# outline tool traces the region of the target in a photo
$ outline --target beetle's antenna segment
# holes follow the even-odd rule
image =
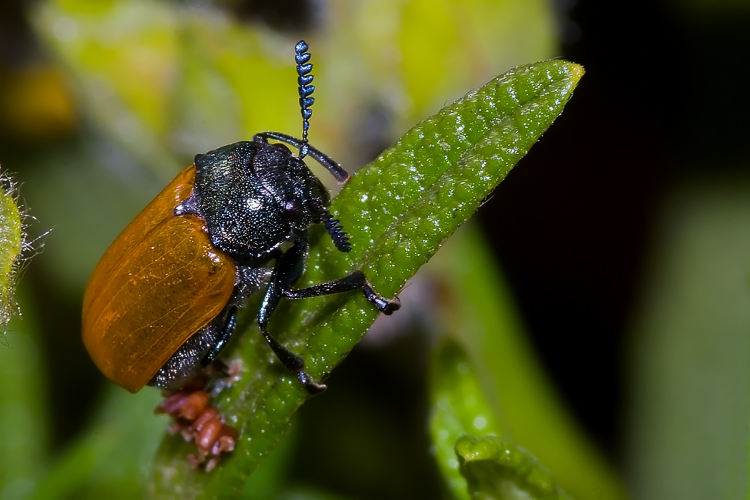
[[[308,153],[308,139],[309,119],[312,114],[311,107],[315,100],[311,95],[316,88],[311,84],[314,77],[311,73],[313,66],[309,61],[311,56],[307,51],[309,46],[301,39],[295,46],[295,61],[297,64],[296,68],[298,75],[298,84],[299,100],[303,122],[302,144],[300,148],[299,159],[303,159]]]
[[[309,155],[320,163],[324,167],[341,183],[347,182],[350,174],[331,158],[314,147],[299,139],[282,133],[269,131],[256,134],[256,137],[261,137],[267,139],[274,139],[288,144],[300,150],[305,146]],[[301,159],[304,155],[300,154]]]
[[[339,220],[334,220],[328,209],[320,202],[314,204],[315,209],[317,210],[321,218],[321,222],[323,223],[335,246],[340,252],[348,253],[351,249],[351,245],[347,234],[343,231],[343,227],[339,224]]]
[[[339,224],[339,220],[334,220],[331,214],[326,211],[322,217],[322,221],[334,244],[339,251],[347,253],[352,249],[347,234],[343,231],[343,227]]]

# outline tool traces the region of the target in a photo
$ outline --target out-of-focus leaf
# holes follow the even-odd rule
[[[35,65],[30,67],[24,67],[9,71],[5,67],[2,80],[0,80],[0,132],[5,140],[11,139],[20,139],[25,143],[32,141],[41,142],[71,133],[76,121],[71,97],[67,91],[61,69],[50,65]]]
[[[40,221],[53,230],[45,240],[46,250],[38,259],[48,280],[63,297],[75,297],[81,295],[97,261],[117,235],[161,188],[154,176],[139,170],[139,166],[111,142],[99,138],[96,142],[70,141],[45,150],[34,156],[33,169],[27,169],[24,179],[25,183],[24,196]],[[78,342],[80,333],[76,331],[75,337]]]
[[[386,296],[394,296],[414,273],[471,214],[562,111],[584,71],[580,66],[559,59],[520,67],[488,83],[412,129],[396,145],[368,167],[358,172],[336,199],[331,209],[346,226],[355,245],[349,254],[336,253],[320,227],[311,238],[313,244],[307,272],[299,286],[340,276],[351,269],[363,269],[376,288]],[[280,366],[253,327],[231,348],[231,355],[241,357],[245,370],[240,381],[223,393],[217,404],[230,423],[238,428],[241,436],[234,453],[210,474],[191,470],[185,461],[190,446],[168,437],[158,454],[151,488],[155,498],[208,498],[229,495],[237,491],[282,436],[294,411],[309,397],[294,377]],[[279,339],[304,357],[310,375],[320,380],[350,351],[378,313],[360,294],[343,294],[284,304],[269,328]]]
[[[194,155],[269,129],[293,134],[300,126],[290,48],[297,40],[240,21],[206,2],[186,2],[111,0],[94,5],[85,0],[50,0],[39,2],[32,16],[34,27],[49,48],[68,71],[85,114],[166,182]],[[334,0],[323,5],[320,15],[329,19],[324,29],[305,34],[311,44],[317,84],[316,98],[327,105],[315,109],[313,143],[340,161],[358,166],[364,162],[356,143],[373,140],[366,124],[373,110],[386,110],[386,126],[374,127],[389,143],[408,127],[474,86],[515,65],[553,56],[557,38],[554,13],[545,0],[475,0],[469,3],[454,0],[437,2],[384,0],[356,2]]]
[[[170,99],[177,71],[177,56],[176,14],[167,2],[100,2],[95,5],[84,0],[60,0],[39,3],[33,17],[37,30],[59,58],[70,69],[77,87],[79,99],[86,103],[87,112],[103,127],[129,149],[132,154],[151,165],[166,179],[170,179],[179,166],[163,142],[169,131]]]
[[[470,497],[465,476],[459,472],[459,461],[456,454],[456,444],[462,435],[484,436],[489,435],[502,435],[502,430],[486,400],[479,380],[470,362],[461,347],[452,339],[445,339],[433,354],[433,365],[431,371],[431,398],[432,412],[430,426],[436,459],[456,498],[468,500]]]
[[[110,385],[104,404],[86,435],[63,454],[36,490],[31,498],[42,500],[63,499],[130,499],[142,497],[149,471],[149,461],[154,453],[167,421],[165,418],[158,419],[154,417],[153,410],[160,400],[158,391],[142,391],[134,396],[118,387]]]
[[[434,312],[436,324],[467,353],[466,366],[460,359],[455,368],[476,374],[478,382],[455,381],[456,389],[466,389],[472,397],[479,385],[494,418],[487,418],[487,424],[504,442],[515,443],[528,450],[552,471],[557,482],[564,490],[578,500],[625,499],[625,493],[615,474],[565,410],[546,378],[525,336],[510,294],[486,244],[477,232],[468,228],[448,242],[437,256],[425,269],[425,278],[435,282],[440,292],[441,302]],[[432,431],[439,457],[447,457],[445,438],[459,433],[457,422],[462,422],[463,433],[480,435],[471,425],[472,408],[457,395],[448,401],[459,402],[461,406],[437,406],[434,410]],[[433,401],[438,404],[438,395],[450,388],[445,375],[433,374]],[[455,463],[441,461],[440,465],[450,484],[455,484]],[[451,371],[449,351],[437,350],[437,365]],[[450,415],[463,415],[462,419]]]
[[[469,88],[515,66],[555,55],[557,40],[556,19],[549,3],[543,0],[473,0],[469,2],[458,0],[413,0],[406,2],[395,0],[365,0],[352,3],[345,0],[330,2],[332,19],[347,19],[334,25],[329,35],[333,45],[345,51],[346,57],[332,62],[343,67],[349,71],[333,69],[333,74],[343,79],[321,89],[329,103],[341,109],[332,116],[346,116],[346,107],[351,108],[353,99],[341,100],[335,97],[351,94],[350,85],[370,101],[369,105],[377,104],[387,109],[395,119],[394,130],[399,134],[420,119],[460,96]],[[368,71],[356,72],[349,70],[354,62]]]
[[[470,436],[462,436],[457,442],[455,448],[460,464],[460,471],[466,479],[470,498],[506,500],[573,500],[555,484],[550,472],[541,465],[536,458],[525,450],[512,444],[506,443],[496,436],[487,436],[481,439]]]
[[[535,457],[521,447],[499,437],[503,434],[502,426],[485,398],[480,379],[462,347],[453,339],[448,336],[434,352],[431,374],[432,386],[431,396],[432,404],[431,431],[437,461],[456,498],[463,499],[477,498],[502,500],[519,499],[554,500],[568,498],[553,480],[552,475]]]
[[[750,280],[750,180],[745,174],[716,177],[716,172],[684,181],[667,196],[653,232],[653,253],[645,276],[649,276],[632,328],[630,407],[629,431],[625,440],[625,457],[633,498],[648,500],[664,499],[747,498],[750,432]]]
[[[26,498],[34,489],[47,465],[46,458],[49,451],[49,423],[45,416],[49,414],[45,402],[46,387],[44,383],[45,367],[38,339],[38,328],[34,320],[38,311],[27,299],[29,293],[21,285],[19,302],[23,305],[24,317],[16,317],[10,324],[6,345],[0,345],[0,378],[2,385],[0,392],[0,500],[12,500]]]
[[[45,375],[38,340],[37,326],[34,320],[34,312],[27,300],[27,319],[22,322],[15,294],[19,268],[25,261],[24,251],[28,254],[33,248],[26,240],[26,235],[21,213],[18,206],[18,193],[15,183],[4,172],[0,174],[0,378],[4,387],[0,391],[0,499],[22,498],[30,493],[45,466],[45,455],[47,451],[48,423],[44,417],[46,408],[43,401],[45,390],[43,379]]]
[[[160,1],[151,2],[114,0],[100,3],[94,8],[86,0],[53,0],[39,3],[32,16],[36,29],[72,77],[78,98],[89,117],[139,161],[150,166],[166,183],[196,155],[227,143],[250,138],[255,133],[266,130],[299,131],[300,124],[293,66],[292,40],[271,36],[262,30],[254,30],[208,5],[190,7],[180,3]],[[316,66],[316,76],[322,73]]]

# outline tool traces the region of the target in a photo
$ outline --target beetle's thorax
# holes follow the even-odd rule
[[[324,186],[302,161],[295,157],[287,147],[257,139],[229,145],[195,157],[196,177],[192,197],[177,208],[176,213],[192,213],[204,219],[212,244],[238,259],[262,259],[297,233],[303,232],[308,226],[321,220],[321,209],[330,206],[330,197]]]

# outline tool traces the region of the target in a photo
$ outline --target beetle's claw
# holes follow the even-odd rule
[[[298,378],[309,394],[314,395],[324,391],[327,387],[326,385],[315,382],[305,370],[301,369],[297,373]]]
[[[401,305],[399,298],[397,297],[391,300],[378,296],[371,298],[371,301],[379,311],[386,315],[390,315],[397,310],[400,309]]]
[[[396,310],[400,309],[401,305],[399,298],[397,296],[393,299],[387,299],[377,293],[373,287],[369,282],[365,281],[362,287],[362,291],[366,299],[376,307],[381,312],[387,315],[391,314]],[[360,273],[362,271],[356,271]]]
[[[400,300],[397,296],[393,300],[385,300],[385,304],[383,308],[379,308],[381,312],[387,315],[391,315],[394,312],[400,309],[401,305]]]

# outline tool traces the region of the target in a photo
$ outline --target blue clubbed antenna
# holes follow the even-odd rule
[[[311,73],[313,66],[309,61],[311,56],[307,51],[309,47],[302,39],[295,46],[295,61],[297,65],[299,100],[303,122],[303,131],[301,144],[298,145],[300,161],[306,157],[311,149],[308,143],[309,118],[312,114],[311,106],[316,100],[311,96],[315,89],[312,83],[314,77]],[[335,221],[324,205],[318,204],[317,208],[323,223],[335,246],[340,252],[348,252],[352,249],[348,237],[337,219]],[[312,156],[320,161],[340,180],[348,179],[348,174],[337,164],[316,150],[312,148]],[[294,139],[285,136],[281,139],[295,145]],[[281,140],[279,134],[269,135]]]
[[[311,73],[313,66],[309,61],[311,56],[307,51],[309,46],[301,39],[295,46],[295,61],[297,64],[296,68],[298,75],[298,88],[300,100],[299,100],[303,122],[302,144],[300,148],[299,159],[303,159],[308,153],[308,139],[309,119],[312,114],[311,107],[315,100],[311,95],[316,88],[311,84],[314,78]]]

